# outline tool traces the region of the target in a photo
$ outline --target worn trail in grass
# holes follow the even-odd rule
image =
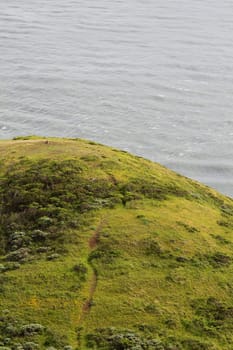
[[[90,262],[89,265],[90,266],[92,271],[92,275],[90,283],[89,295],[82,308],[82,312],[80,317],[79,326],[80,327],[81,327],[84,321],[86,316],[87,316],[91,309],[95,292],[97,287],[98,279],[97,272],[93,265]],[[102,218],[97,228],[91,237],[88,242],[90,253],[94,251],[96,248],[98,244],[100,237],[101,231],[104,225],[105,221],[106,220]]]

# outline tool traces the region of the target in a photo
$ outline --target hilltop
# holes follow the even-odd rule
[[[229,350],[233,349],[233,200],[204,185],[184,177],[160,165],[122,151],[85,140],[49,138],[25,137],[0,143],[0,350],[66,349],[141,350]]]

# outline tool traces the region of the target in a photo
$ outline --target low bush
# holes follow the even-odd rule
[[[232,228],[233,226],[232,222],[224,220],[220,220],[217,222],[219,226],[222,226],[228,228]]]
[[[13,337],[15,337],[19,335],[20,333],[20,332],[17,326],[11,323],[9,323],[5,328],[5,332],[8,336]]]
[[[182,227],[183,227],[190,233],[195,233],[200,231],[195,227],[189,225],[183,222],[179,221],[177,221],[177,224]]]
[[[36,250],[37,253],[45,253],[51,250],[51,247],[47,246],[40,246],[42,247],[38,247]]]
[[[90,263],[95,260],[100,260],[102,263],[107,264],[113,263],[116,258],[120,256],[120,252],[117,250],[115,250],[110,247],[106,245],[107,246],[102,246],[90,253],[88,260]]]
[[[212,345],[205,343],[195,339],[188,339],[183,341],[182,342],[182,348],[185,350],[209,350],[213,349]]]
[[[21,248],[19,249],[14,251],[10,253],[6,256],[6,260],[8,261],[23,262],[27,261],[29,259],[31,251],[29,248]]]
[[[47,255],[47,260],[52,261],[53,260],[57,260],[60,256],[60,254],[56,253],[54,253],[52,254],[48,256]]]
[[[49,237],[50,233],[42,231],[43,230],[36,229],[38,230],[33,230],[30,235],[30,237],[31,237],[33,241],[38,242],[43,242]]]
[[[20,335],[27,336],[27,335],[40,334],[44,331],[45,327],[40,324],[33,323],[31,324],[24,325],[20,328],[19,333],[20,331]]]
[[[39,345],[37,343],[31,342],[27,342],[23,344],[23,349],[26,350],[37,350],[39,349]]]
[[[231,243],[231,242],[222,236],[220,235],[212,235],[212,237],[216,239],[220,244],[222,244],[226,245]]]
[[[143,250],[146,255],[156,255],[160,256],[162,252],[161,248],[159,244],[155,239],[151,237],[148,237],[139,241],[139,246],[141,250]]]
[[[122,201],[124,205],[128,202],[134,200],[139,199],[143,196],[153,199],[162,200],[166,199],[167,193],[167,191],[159,185],[154,182],[149,182],[144,179],[145,180],[139,179],[132,179],[131,181],[123,185],[119,185],[119,189],[122,195]]]
[[[43,216],[39,218],[37,222],[38,223],[38,227],[43,228],[41,229],[46,229],[53,225],[54,224],[54,220],[50,217],[46,216]],[[37,229],[36,231],[38,231]]]
[[[124,330],[120,331],[112,328],[106,329],[100,329],[96,330],[96,333],[87,335],[86,338],[87,347],[91,349],[95,349],[118,350],[165,350],[165,349],[161,341],[156,339],[144,338],[130,330]]]
[[[233,317],[233,307],[221,302],[221,301],[213,297],[209,297],[208,299],[200,299],[194,300],[191,304],[191,305],[195,311],[196,315],[203,317],[207,325],[217,330],[221,328],[222,327],[230,327],[230,329],[233,329],[233,325],[232,321]]]
[[[20,268],[20,263],[16,262],[7,262],[5,265],[5,271],[9,271],[16,270]]]
[[[75,265],[74,264],[73,271],[79,276],[80,280],[84,280],[86,279],[86,275],[88,271],[87,267],[84,264],[80,263]]]
[[[23,345],[20,343],[14,343],[12,346],[12,350],[24,350]]]
[[[220,252],[218,252],[214,254],[207,257],[209,262],[213,267],[217,268],[221,267],[228,266],[231,264],[232,260],[233,259],[229,256]]]
[[[8,244],[9,250],[15,251],[16,250],[28,245],[30,241],[30,239],[26,234],[25,232],[16,232],[18,231],[11,233],[8,239]]]

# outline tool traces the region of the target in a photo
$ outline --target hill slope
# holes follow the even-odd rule
[[[32,350],[37,349],[155,349],[166,350],[185,349],[190,350],[221,349],[230,350],[233,346],[233,201],[209,188],[175,173],[159,165],[124,152],[84,140],[29,138],[0,142],[0,337],[0,349]]]

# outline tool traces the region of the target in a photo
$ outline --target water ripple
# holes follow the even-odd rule
[[[175,0],[159,1],[119,0],[112,2],[105,0],[94,2],[90,0],[40,0],[25,0],[20,3],[16,0],[1,0],[0,5],[0,137],[5,138],[27,134],[34,134],[92,138],[98,141],[122,148],[165,164],[180,172],[209,184],[233,197],[233,98],[233,54],[232,43],[233,21],[233,3],[229,1],[220,2],[216,0],[197,1]]]

